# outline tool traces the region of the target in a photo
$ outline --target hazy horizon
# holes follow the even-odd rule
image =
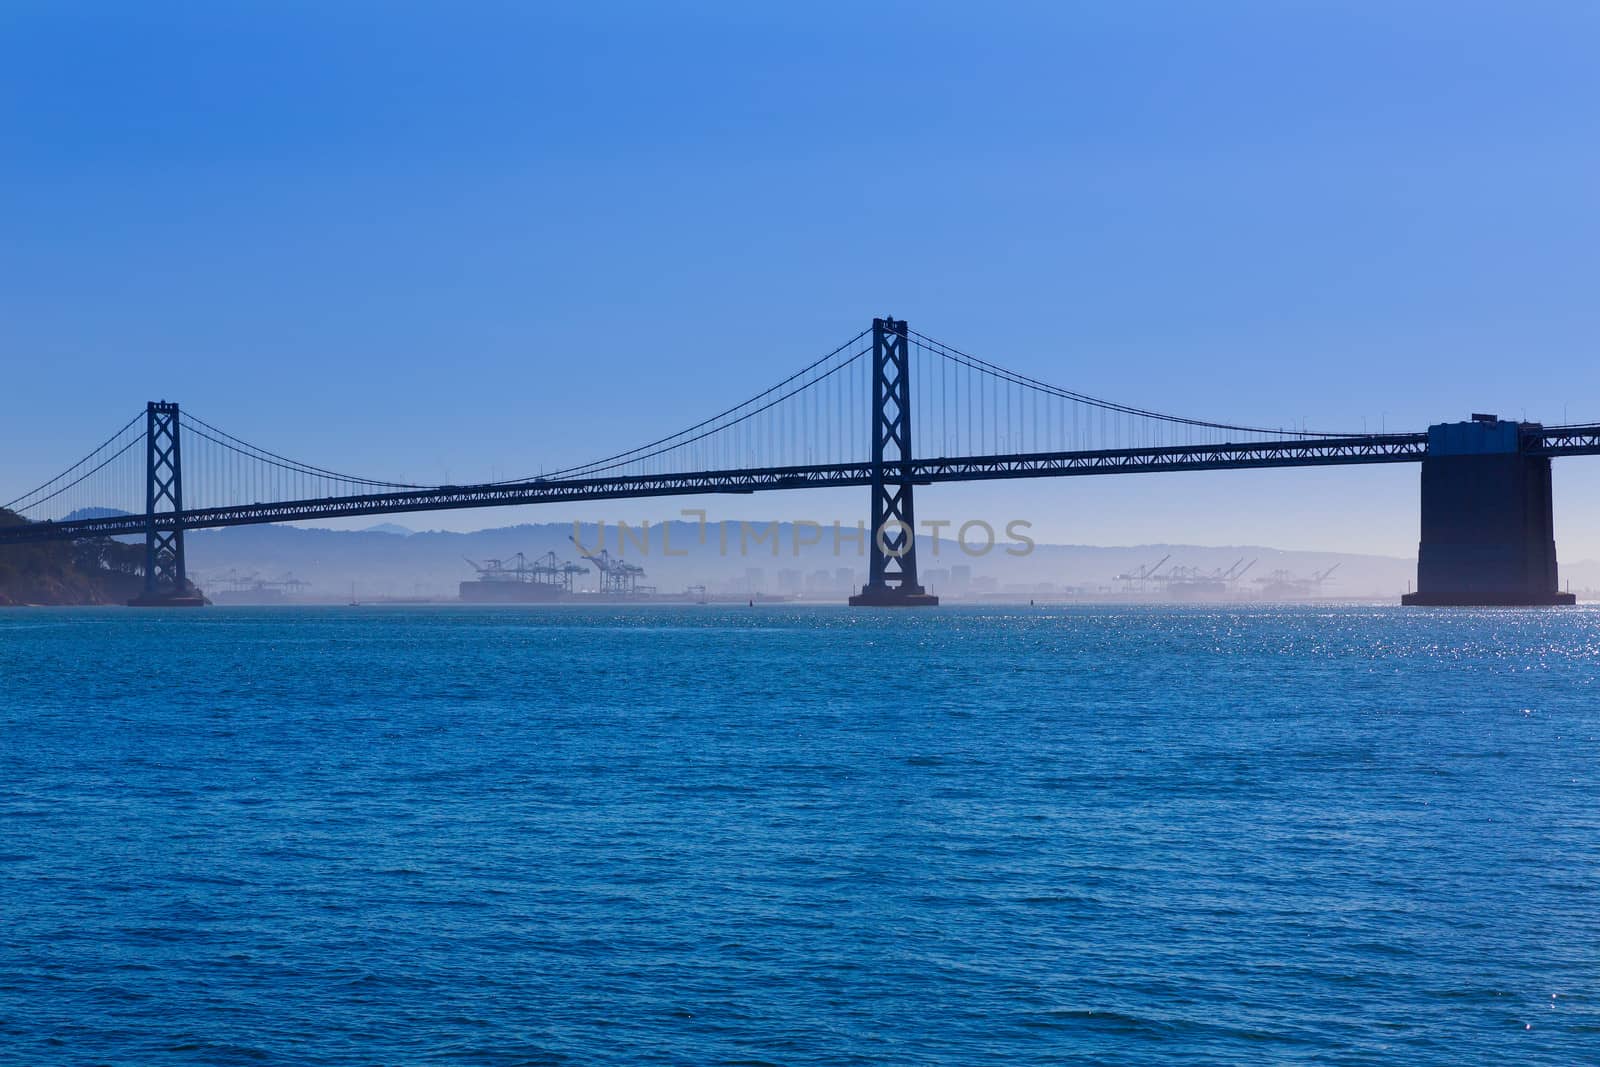
[[[560,561],[582,562],[572,536],[590,553],[602,548],[645,569],[638,581],[672,595],[698,584],[720,594],[842,594],[865,580],[868,560],[856,541],[854,523],[842,521],[839,530],[775,520],[768,522],[719,521],[713,513],[704,529],[693,520],[619,526],[609,519],[602,534],[597,523],[525,523],[476,531],[412,530],[387,521],[354,531],[311,525],[291,527],[265,525],[190,532],[190,573],[209,594],[228,589],[231,579],[310,582],[294,595],[343,601],[355,585],[361,594],[455,599],[458,583],[474,578],[473,561],[508,560],[521,552],[529,562],[552,551]],[[997,527],[992,543],[981,525],[973,525],[962,542],[958,529],[940,529],[937,545],[929,530],[917,539],[922,582],[950,597],[1158,593],[1167,578],[1194,580],[1244,568],[1226,590],[1227,598],[1285,601],[1312,595],[1305,588],[1288,588],[1331,568],[1335,572],[1316,595],[1362,599],[1400,595],[1415,578],[1415,559],[1311,550],[1286,550],[1260,544],[1206,545],[1160,542],[1132,545],[1057,544],[1010,539]],[[1575,563],[1569,572],[1577,589],[1600,585],[1600,566]],[[575,587],[590,590],[598,579],[585,573]],[[1161,582],[1128,581],[1139,573],[1160,575]],[[1171,599],[1195,599],[1189,591]]]

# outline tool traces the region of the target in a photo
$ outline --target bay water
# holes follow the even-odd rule
[[[749,1064],[1600,1063],[1600,611],[1429,611],[1363,607],[965,608],[894,612],[768,605],[748,607],[25,609],[0,612],[0,1064]]]

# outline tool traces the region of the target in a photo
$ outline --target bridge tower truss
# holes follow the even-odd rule
[[[146,486],[144,591],[129,603],[133,606],[198,606],[206,602],[187,579],[181,518],[183,510],[179,404],[162,401],[147,403],[146,446]],[[173,516],[170,522],[161,522],[164,516]]]
[[[873,323],[872,407],[870,412],[871,470],[871,521],[869,531],[869,580],[859,594],[850,598],[851,606],[932,606],[939,602],[918,583],[917,572],[913,486],[910,464],[913,459],[911,418],[912,413],[908,327],[906,321],[878,317]]]

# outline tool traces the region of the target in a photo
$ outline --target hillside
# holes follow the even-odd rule
[[[33,605],[86,605],[121,604],[137,594],[142,586],[143,546],[124,544],[104,539],[0,546],[0,606]],[[14,526],[26,521],[14,513],[0,508],[0,526]]]

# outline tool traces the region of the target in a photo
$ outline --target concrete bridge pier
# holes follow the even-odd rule
[[[1533,606],[1573,604],[1576,597],[1559,591],[1554,537],[1550,458],[1527,454],[1522,424],[1474,414],[1472,421],[1432,425],[1421,475],[1421,523],[1417,591],[1403,596],[1403,604],[1419,606]]]

